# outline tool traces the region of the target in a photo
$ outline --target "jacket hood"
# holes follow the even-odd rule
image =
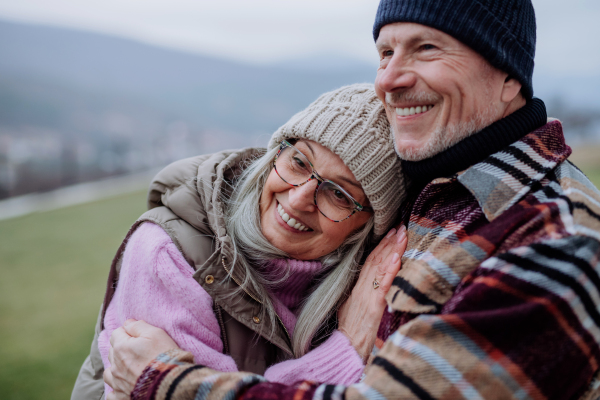
[[[216,240],[216,246],[227,260],[233,260],[233,253],[231,240],[226,231],[224,199],[231,194],[233,180],[240,175],[248,164],[255,159],[265,154],[265,148],[247,148],[238,150],[227,150],[207,155],[201,155],[177,161],[167,166],[155,176],[150,186],[148,196],[148,209],[162,206],[166,206],[175,214],[203,234],[214,236]],[[235,278],[243,279],[240,269],[235,268],[234,272]]]

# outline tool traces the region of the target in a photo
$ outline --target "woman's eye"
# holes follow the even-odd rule
[[[294,166],[298,168],[305,169],[307,169],[306,163],[304,161],[297,157],[293,157],[292,161]]]
[[[346,206],[350,204],[349,200],[344,193],[339,190],[333,190],[332,193],[336,200],[336,201],[342,205]]]

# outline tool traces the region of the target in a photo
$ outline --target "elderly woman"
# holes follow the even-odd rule
[[[348,86],[325,94],[274,133],[267,150],[249,149],[196,157],[172,164],[156,176],[149,193],[150,210],[136,222],[113,261],[103,309],[97,330],[97,345],[82,368],[72,398],[99,398],[103,388],[98,383],[103,368],[109,368],[109,337],[129,318],[142,319],[164,330],[178,347],[190,352],[197,363],[222,371],[246,371],[260,373],[273,382],[291,383],[302,378],[346,385],[358,381],[374,340],[374,334],[383,310],[383,295],[377,297],[376,311],[362,304],[344,306],[362,314],[362,319],[344,317],[337,325],[336,314],[355,284],[366,249],[390,229],[402,198],[398,194],[402,179],[384,110],[370,84]],[[387,289],[400,264],[400,256],[407,241],[403,229],[390,232],[361,275],[383,294]]]

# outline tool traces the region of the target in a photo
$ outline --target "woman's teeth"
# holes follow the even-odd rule
[[[400,116],[411,116],[417,114],[423,113],[430,110],[434,107],[433,105],[430,105],[426,106],[421,106],[406,108],[396,108],[396,114]]]
[[[279,214],[284,221],[291,227],[301,231],[308,231],[309,229],[302,224],[298,222],[293,218],[289,218],[291,217],[286,213],[285,212],[282,206],[278,203],[277,209]]]

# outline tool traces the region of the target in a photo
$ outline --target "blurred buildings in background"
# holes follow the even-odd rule
[[[373,81],[374,71],[364,64],[341,61],[340,69],[328,62],[316,70],[301,65],[300,61],[269,67],[252,66],[155,47],[124,39],[78,31],[0,21],[0,198],[51,190],[62,186],[155,168],[182,158],[223,149],[266,145],[272,132],[296,112],[305,107],[321,93],[345,84]]]
[[[46,191],[67,185],[156,168],[178,159],[228,148],[266,145],[272,132],[298,111],[305,107],[320,94],[345,84],[374,81],[376,70],[360,61],[326,55],[267,66],[250,65],[155,47],[125,39],[80,31],[0,21],[0,199],[29,193]],[[558,78],[542,73],[534,77],[535,94],[546,101],[550,115],[564,121],[569,144],[600,143],[600,76]]]

